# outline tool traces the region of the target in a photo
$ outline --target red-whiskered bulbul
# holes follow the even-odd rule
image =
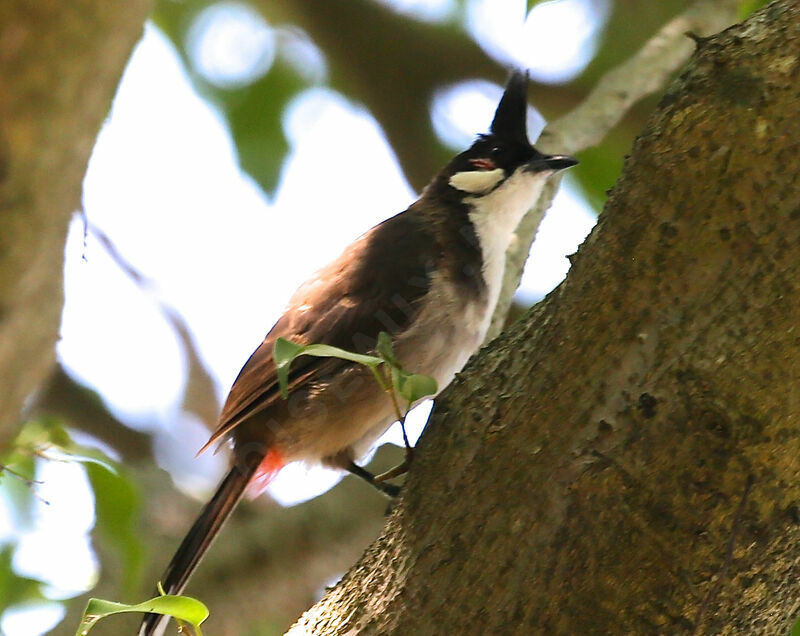
[[[469,149],[456,156],[426,187],[418,200],[406,210],[372,228],[296,291],[286,310],[243,367],[229,393],[216,430],[208,444],[228,439],[232,446],[232,467],[178,548],[161,581],[166,594],[181,594],[189,577],[250,483],[264,484],[288,462],[303,461],[344,470],[360,476],[392,497],[400,492],[397,486],[375,481],[375,477],[356,463],[397,418],[393,405],[368,368],[336,358],[298,357],[290,370],[288,401],[281,398],[272,351],[279,336],[299,344],[322,343],[361,353],[373,353],[380,331],[391,334],[395,356],[405,369],[434,377],[442,390],[484,341],[500,291],[508,246],[521,219],[534,204],[546,180],[557,171],[577,164],[570,156],[540,154],[527,138],[527,74],[514,72],[498,106],[488,134],[481,135]],[[163,633],[166,618],[151,614],[144,618],[139,636]]]

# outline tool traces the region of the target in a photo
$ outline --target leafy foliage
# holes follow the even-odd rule
[[[289,393],[288,380],[291,365],[294,360],[301,355],[309,355],[319,357],[333,357],[361,364],[369,368],[374,373],[383,362],[382,358],[354,353],[333,346],[321,344],[315,344],[303,346],[282,338],[278,338],[275,344],[273,354],[282,396],[286,399]],[[380,376],[376,375],[377,380],[382,383]]]
[[[530,12],[536,5],[540,4],[546,0],[526,0],[526,13],[530,13]]]
[[[31,527],[33,520],[32,516],[35,482],[33,481],[36,467],[34,458],[14,447],[8,455],[2,458],[2,466],[0,466],[0,495],[9,506],[14,525],[21,528]],[[46,600],[43,593],[44,582],[21,576],[14,571],[12,564],[16,543],[13,539],[0,548],[0,617],[8,609],[17,605]]]
[[[577,180],[582,192],[594,210],[599,213],[605,203],[606,193],[614,184],[621,173],[624,150],[619,148],[620,153],[609,153],[608,147],[611,143],[610,139],[604,147],[589,148],[578,154],[583,169],[575,172],[574,176]]]
[[[273,193],[277,185],[281,167],[289,148],[281,123],[282,114],[290,100],[307,84],[294,69],[278,56],[265,74],[242,86],[217,86],[206,79],[196,69],[188,52],[189,31],[201,12],[216,3],[213,2],[159,2],[153,15],[154,22],[171,40],[183,62],[191,80],[198,93],[215,106],[226,121],[234,141],[237,156],[241,169],[251,175],[267,195]]]
[[[35,460],[33,456],[21,452],[15,448],[2,460],[2,467],[0,467],[0,486],[3,497],[10,506],[17,527],[26,528],[32,524],[32,515],[34,492]]]
[[[0,549],[0,616],[7,609],[16,605],[45,600],[42,591],[42,582],[17,575],[12,568],[13,546],[7,545]]]
[[[98,536],[119,555],[125,572],[124,580],[131,589],[138,583],[138,574],[141,568],[142,543],[134,530],[140,507],[138,494],[132,482],[116,462],[97,449],[76,443],[61,422],[53,418],[42,417],[25,424],[12,445],[10,452],[0,460],[0,494],[10,507],[15,527],[21,532],[35,524],[32,514],[39,484],[35,479],[38,462],[72,462],[82,466],[90,482],[95,498],[95,526]],[[0,614],[12,607],[37,601],[49,601],[42,591],[48,586],[45,582],[20,576],[11,568],[17,540],[13,538],[0,549]]]
[[[768,0],[741,0],[738,13],[738,17],[741,21],[745,19],[751,14],[767,4]],[[793,632],[792,636],[796,636]]]
[[[319,357],[333,357],[363,365],[370,369],[379,385],[385,390],[391,390],[395,396],[399,396],[405,399],[409,407],[421,399],[436,394],[438,387],[435,379],[429,376],[408,372],[402,369],[393,353],[390,336],[384,332],[379,333],[377,349],[378,356],[353,353],[337,347],[322,344],[300,345],[279,337],[275,344],[273,353],[282,396],[287,399],[289,388],[289,373],[292,362],[300,355],[309,355]],[[388,366],[388,376],[383,373]]]
[[[14,444],[16,452],[53,461],[65,461],[97,465],[112,473],[116,473],[117,469],[112,461],[101,451],[95,448],[83,446],[74,442],[66,429],[55,418],[43,417],[27,423],[20,432]]]
[[[141,497],[134,483],[123,469],[113,473],[93,464],[89,464],[85,468],[94,494],[96,519],[95,526],[96,538],[104,542],[119,556],[122,570],[125,574],[123,593],[129,594],[136,590],[141,577],[143,560],[143,548],[141,539],[137,532],[137,523],[141,508]]]

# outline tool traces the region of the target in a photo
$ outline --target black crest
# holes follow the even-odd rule
[[[530,143],[527,134],[527,95],[528,75],[519,71],[514,71],[508,81],[504,93],[498,106],[489,131],[497,137],[505,141],[527,145]]]

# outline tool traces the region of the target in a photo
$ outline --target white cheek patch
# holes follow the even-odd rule
[[[505,178],[505,171],[501,168],[487,171],[483,170],[465,171],[459,172],[455,174],[450,178],[449,183],[451,186],[461,191],[471,194],[482,194],[490,191],[501,181]]]

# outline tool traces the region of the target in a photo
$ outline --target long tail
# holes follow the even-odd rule
[[[164,591],[168,594],[181,594],[187,581],[242,496],[248,484],[259,469],[259,463],[255,462],[247,465],[235,465],[228,473],[209,502],[204,508],[175,553],[161,580]],[[146,614],[140,627],[139,636],[153,636],[164,633],[169,618],[158,614]]]

